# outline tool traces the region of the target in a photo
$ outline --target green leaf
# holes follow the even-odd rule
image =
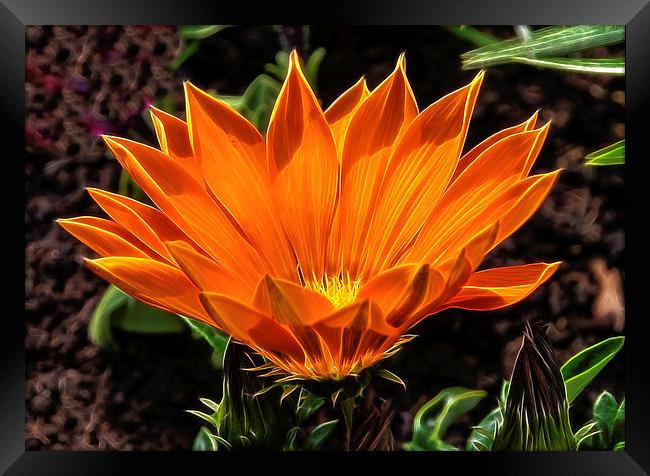
[[[230,337],[217,329],[199,321],[184,317],[182,318],[194,333],[206,340],[213,350],[214,352],[213,358],[220,364],[220,368],[223,368],[223,361],[225,353]]]
[[[510,382],[508,380],[504,380],[501,387],[500,394],[500,402],[504,404],[505,404],[506,401],[508,396],[510,386]]]
[[[192,451],[216,451],[217,449],[214,443],[215,443],[209,431],[206,427],[202,426],[196,436],[192,447]]]
[[[244,103],[244,99],[243,96],[235,96],[223,95],[219,95],[218,98],[222,101],[234,108],[238,110],[241,108]]]
[[[183,25],[178,27],[178,30],[181,36],[187,39],[191,39],[198,40],[207,38],[232,25]]]
[[[184,326],[178,316],[147,305],[133,298],[114,286],[110,284],[94,311],[89,326],[89,338],[94,344],[109,350],[116,350],[118,346],[112,334],[112,330],[115,326],[127,332],[140,333],[179,333],[184,331]]]
[[[325,48],[319,47],[314,50],[309,57],[305,69],[305,75],[315,93],[318,74],[322,61],[325,56],[326,52]]]
[[[539,67],[565,71],[584,73],[621,75],[625,75],[625,58],[540,58],[540,59],[524,57],[513,57],[513,62],[521,63]]]
[[[391,381],[400,385],[405,389],[406,389],[406,385],[402,379],[400,377],[386,369],[380,369],[375,376]]]
[[[500,41],[497,37],[483,32],[471,26],[465,25],[452,25],[444,27],[449,31],[460,38],[468,41],[480,47],[490,45]]]
[[[623,400],[618,408],[613,427],[612,438],[613,441],[624,442],[625,440],[625,400]]]
[[[184,411],[198,417],[211,424],[213,427],[218,428],[219,424],[218,420],[213,416],[197,410],[186,410]]]
[[[216,413],[219,411],[219,403],[215,402],[212,400],[205,398],[199,398],[200,402],[212,410]]]
[[[184,63],[199,50],[200,44],[199,40],[193,40],[195,41],[188,42],[181,52],[179,53],[169,65],[169,68],[173,71],[178,70],[183,63]]]
[[[580,449],[582,444],[592,437],[598,434],[599,432],[597,423],[592,421],[593,422],[589,422],[579,429],[574,435],[576,440],[577,448]]]
[[[304,446],[304,450],[316,450],[330,437],[334,430],[338,422],[338,418],[321,424],[314,428],[306,439]]]
[[[572,403],[580,393],[618,352],[623,346],[625,337],[619,336],[607,339],[581,351],[569,359],[560,369],[565,383],[568,403]]]
[[[297,414],[298,422],[301,424],[305,422],[317,411],[321,408],[326,401],[324,398],[316,397],[310,394],[311,395],[303,399],[299,406],[297,410]]]
[[[474,427],[467,441],[466,450],[471,451],[487,451],[491,450],[492,445],[498,425],[500,425],[503,419],[501,411],[499,407],[495,408],[482,419],[477,426]]]
[[[119,180],[118,189],[119,194],[129,197],[141,202],[149,203],[149,199],[148,197],[137,183],[133,180],[125,169],[122,169]]]
[[[471,390],[460,387],[451,387],[443,390],[419,409],[414,418],[414,422],[412,442],[418,446],[431,450],[450,449],[447,444],[442,441],[445,433],[451,423],[463,414],[471,410],[487,395],[485,391],[479,390]]]
[[[252,81],[241,96],[216,96],[218,99],[223,100],[232,106],[252,123],[253,123],[262,134],[265,134],[270,116],[274,105],[281,88],[280,83],[271,77],[265,74],[261,74]]]
[[[616,443],[613,449],[613,451],[625,451],[625,441],[621,441],[617,443]]]
[[[619,406],[614,397],[608,392],[604,390],[599,396],[594,403],[593,414],[599,428],[603,433],[603,439],[608,442],[611,437],[615,422]]]
[[[111,317],[118,312],[124,312],[126,305],[127,295],[113,285],[109,285],[107,289],[95,308],[89,324],[88,333],[90,341],[96,345],[105,349],[112,350],[116,350],[118,346],[112,335]]]
[[[585,157],[587,165],[601,166],[612,165],[619,165],[625,163],[625,140],[621,140],[604,148],[600,149],[589,154]]]
[[[524,58],[540,59],[544,57],[564,55],[595,47],[609,45],[624,42],[625,32],[624,26],[612,25],[582,25],[580,26],[555,26],[532,31],[529,39],[515,38],[501,41],[464,53],[461,57],[464,69],[482,68],[488,66],[513,62],[517,58]]]
[[[154,334],[179,333],[183,332],[185,328],[179,316],[150,306],[127,295],[126,313],[114,316],[112,320],[112,325],[128,332]]]

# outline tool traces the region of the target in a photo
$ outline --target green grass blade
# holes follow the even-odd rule
[[[514,57],[512,61],[516,62],[544,68],[583,73],[604,74],[625,75],[625,58],[546,58],[540,59],[524,57]]]
[[[559,56],[595,47],[615,44],[624,41],[625,35],[624,26],[608,25],[596,25],[592,26],[570,26],[550,27],[532,31],[528,40],[517,38],[500,41],[462,54],[463,69],[471,69],[512,62],[516,58],[524,57],[537,59],[549,56]]]
[[[625,164],[625,140],[621,140],[604,148],[600,149],[589,154],[585,157],[587,165],[600,166]]]
[[[500,41],[498,38],[483,32],[471,26],[463,25],[452,25],[444,27],[459,38],[470,42],[479,47],[490,45]]]
[[[181,36],[188,39],[203,39],[207,38],[232,25],[183,25],[178,27],[178,30]]]

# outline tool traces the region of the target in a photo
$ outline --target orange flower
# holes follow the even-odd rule
[[[122,138],[104,137],[108,147],[158,208],[153,208],[122,196],[92,188],[88,191],[112,220],[84,216],[59,222],[64,228],[103,256],[86,262],[92,271],[148,304],[211,324],[256,350],[284,372],[305,378],[336,379],[356,374],[394,352],[406,332],[424,318],[451,307],[475,310],[499,309],[525,298],[552,275],[560,263],[540,263],[476,271],[485,255],[521,226],[542,203],[560,172],[528,176],[549,127],[535,128],[536,114],[523,124],[496,133],[462,156],[461,152],[483,74],[420,112],[405,74],[405,62],[402,54],[393,73],[370,93],[362,78],[323,112],[300,68],[296,52],[292,53],[287,77],[273,110],[266,140],[248,121],[227,105],[186,82],[187,123],[152,107],[151,112],[161,150]]]

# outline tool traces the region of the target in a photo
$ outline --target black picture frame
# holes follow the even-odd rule
[[[312,473],[315,467],[295,466],[296,460],[303,466],[311,456],[318,458],[318,470],[329,468],[338,472],[357,462],[410,471],[427,467],[431,473],[448,470],[511,474],[590,474],[646,474],[650,469],[650,373],[645,342],[649,337],[644,301],[647,280],[643,271],[650,263],[645,226],[648,214],[643,166],[650,160],[645,142],[650,126],[646,109],[650,104],[650,0],[547,0],[543,3],[530,0],[457,0],[453,1],[383,0],[329,1],[320,5],[313,2],[269,2],[262,4],[216,0],[111,0],[0,0],[2,85],[1,90],[5,143],[5,166],[13,161],[17,174],[23,174],[24,139],[25,90],[24,86],[25,24],[233,24],[318,23],[427,25],[453,24],[538,25],[565,24],[626,24],[626,136],[627,162],[625,166],[626,194],[626,368],[626,452],[528,453],[481,453],[451,452],[356,455],[268,454],[262,455],[207,453],[45,452],[25,452],[24,381],[24,326],[22,308],[3,317],[0,375],[0,470],[9,474],[127,474],[133,472],[162,473],[198,470],[198,463],[217,473],[225,462],[240,464],[246,474],[276,466]],[[5,198],[7,220],[15,212],[16,222],[22,219],[13,194]],[[7,266],[5,276],[18,283],[20,274]]]

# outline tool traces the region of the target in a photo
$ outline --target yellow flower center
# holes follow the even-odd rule
[[[354,280],[348,275],[344,276],[340,275],[331,277],[326,275],[320,280],[315,279],[305,283],[305,288],[318,293],[327,298],[338,309],[354,302],[360,288],[360,284],[361,280]]]

